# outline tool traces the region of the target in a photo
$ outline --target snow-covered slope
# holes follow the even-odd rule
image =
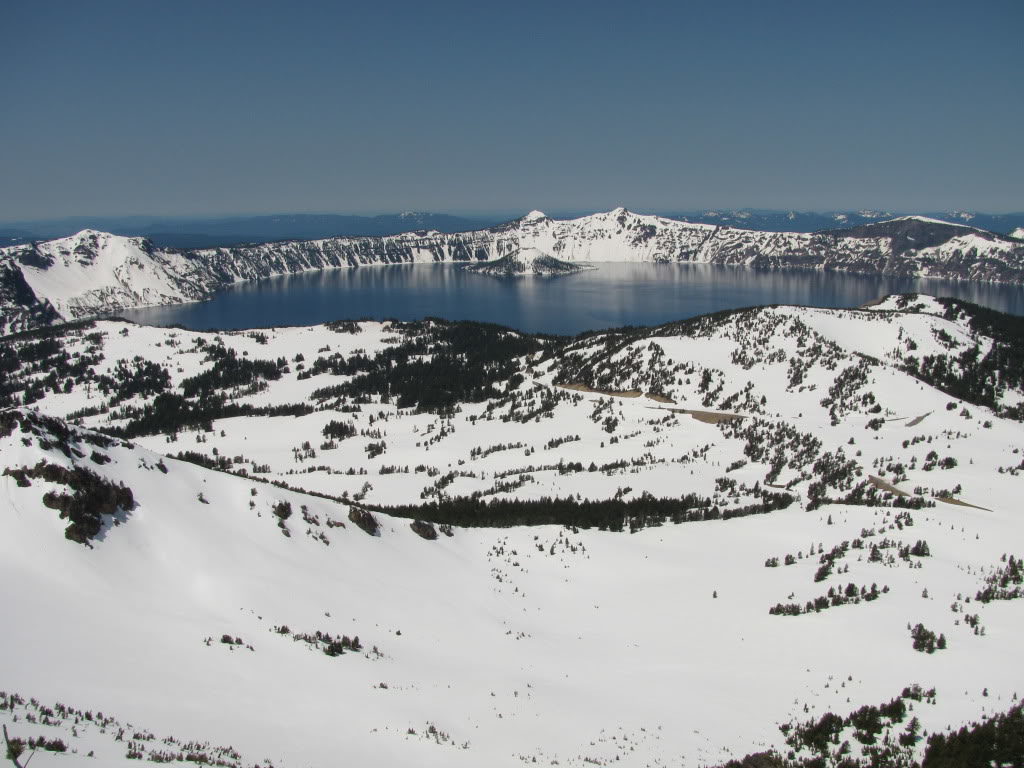
[[[1024,683],[1016,658],[1024,614],[1009,556],[1020,557],[1021,381],[1013,319],[922,296],[894,297],[861,311],[766,308],[559,341],[460,323],[352,323],[216,335],[103,321],[0,342],[4,400],[32,405],[0,412],[0,594],[4,610],[2,690],[103,713],[159,736],[143,748],[162,748],[164,736],[232,745],[245,761],[292,765],[434,765],[704,765],[764,749],[789,750],[779,725],[880,704],[911,690],[906,702],[928,734],[1012,706]],[[17,736],[55,735],[112,763],[132,748],[89,727],[26,721],[23,707],[0,715]],[[623,532],[557,524],[504,527],[499,515],[581,514],[566,499],[601,501],[620,513],[596,519]],[[70,523],[89,531],[81,510],[104,511],[95,535],[65,538]],[[911,630],[919,624],[946,648],[915,651]],[[66,423],[67,419],[136,436],[111,438]],[[459,385],[457,407],[427,405],[426,393],[442,399]],[[169,457],[180,452],[237,474],[217,472]],[[335,657],[324,653],[341,636],[361,640]],[[62,500],[76,485],[92,493],[89,504]],[[438,524],[456,516],[497,527]],[[465,382],[444,376],[446,361],[459,366]],[[435,522],[415,530],[399,513]],[[375,505],[376,532],[360,510]]]
[[[217,285],[217,280],[186,252],[155,249],[146,239],[124,237],[85,229],[74,236],[0,250],[0,265],[12,276],[0,284],[5,285],[18,276],[30,291],[7,299],[0,307],[0,331],[22,330],[40,324],[27,313],[41,306],[53,317],[72,319],[102,314],[133,306],[155,305],[190,301],[208,297]]]
[[[48,314],[71,320],[137,306],[204,299],[230,283],[310,270],[401,263],[482,262],[536,249],[564,262],[692,262],[756,266],[760,268],[805,268],[903,276],[923,276],[1015,283],[1024,282],[1024,247],[1019,240],[973,228],[919,217],[905,217],[848,229],[814,233],[761,232],[640,215],[621,208],[572,220],[553,220],[536,210],[520,219],[490,229],[456,234],[422,231],[384,237],[347,237],[190,251],[155,248],[149,241],[88,231],[60,240],[0,249],[0,330],[17,330],[40,325]],[[31,294],[15,288],[22,282],[31,287]]]

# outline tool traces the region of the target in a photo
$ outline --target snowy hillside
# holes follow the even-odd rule
[[[123,237],[84,229],[76,235],[60,239],[0,250],[0,265],[11,277],[3,281],[4,287],[17,278],[23,285],[20,296],[0,297],[0,332],[11,332],[41,325],[37,318],[44,311],[43,317],[67,319],[92,316],[132,306],[155,305],[197,300],[211,295],[218,282],[207,273],[186,253],[155,249],[145,239]]]
[[[90,750],[112,765],[132,752],[174,751],[187,741],[222,746],[227,764],[353,765],[707,765],[769,749],[807,759],[821,746],[805,726],[832,711],[841,719],[823,748],[834,757],[845,740],[854,757],[877,747],[920,758],[926,736],[1013,707],[1024,683],[1017,661],[1024,595],[1019,507],[1024,377],[1019,319],[949,301],[911,295],[855,311],[778,307],[725,313],[670,325],[557,339],[469,323],[342,323],[215,335],[101,320],[0,341],[0,512],[0,588],[5,611],[1,689],[26,700],[0,711],[13,736],[63,740],[78,756],[36,755],[32,765],[74,764]],[[76,715],[39,714],[57,701],[127,723],[123,740]]]
[[[1014,238],[923,217],[902,217],[843,230],[808,233],[762,232],[636,214],[621,208],[572,220],[554,220],[537,211],[494,228],[462,233],[419,231],[384,237],[345,237],[188,251],[156,248],[146,239],[121,237],[86,230],[68,238],[0,249],[0,333],[45,325],[55,318],[69,320],[109,313],[131,307],[201,300],[231,283],[305,271],[372,265],[448,262],[479,263],[535,249],[561,261],[572,263],[629,262],[689,262],[753,266],[760,268],[798,268],[900,276],[923,276],[1009,283],[1024,282],[1024,245]]]

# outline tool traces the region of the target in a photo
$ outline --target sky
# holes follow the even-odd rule
[[[838,2],[791,0],[660,2],[304,2],[3,0],[0,14],[0,221],[95,215],[207,216],[285,212],[381,213],[405,210],[463,213],[628,209],[666,212],[711,208],[1024,211],[1024,2]]]

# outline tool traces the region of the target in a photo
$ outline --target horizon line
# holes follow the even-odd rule
[[[273,217],[298,217],[333,216],[359,218],[372,218],[412,214],[474,218],[507,216],[518,218],[534,210],[540,210],[552,218],[589,215],[609,212],[619,207],[643,215],[707,215],[718,213],[829,215],[867,212],[886,215],[965,214],[973,216],[1001,216],[1024,215],[1024,210],[988,210],[957,208],[949,209],[899,209],[863,206],[852,208],[822,208],[818,209],[715,206],[676,209],[644,207],[614,206],[610,208],[551,208],[551,213],[540,208],[506,209],[440,209],[436,210],[408,208],[397,210],[359,212],[343,211],[282,211],[205,214],[197,213],[166,214],[148,213],[126,214],[71,214],[29,219],[0,219],[0,226],[43,224],[92,219],[129,220],[139,219],[168,222],[185,220],[212,221],[227,219],[255,219]]]

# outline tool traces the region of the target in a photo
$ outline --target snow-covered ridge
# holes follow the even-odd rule
[[[1024,244],[1013,238],[920,217],[904,217],[837,232],[807,233],[766,232],[678,221],[619,209],[568,220],[553,220],[537,210],[509,223],[488,229],[454,234],[420,231],[384,237],[344,237],[197,250],[159,249],[143,238],[120,237],[88,230],[57,240],[0,249],[0,333],[35,327],[56,318],[70,320],[141,306],[203,300],[227,284],[277,275],[332,268],[403,263],[472,263],[497,260],[513,252],[537,249],[564,262],[687,262],[754,266],[761,268],[806,268],[899,276],[923,276],[1011,283],[1024,283]]]
[[[920,215],[908,215],[894,218],[888,221],[910,221],[927,223],[940,225],[960,227],[977,231],[983,231],[969,225],[957,223]]]

